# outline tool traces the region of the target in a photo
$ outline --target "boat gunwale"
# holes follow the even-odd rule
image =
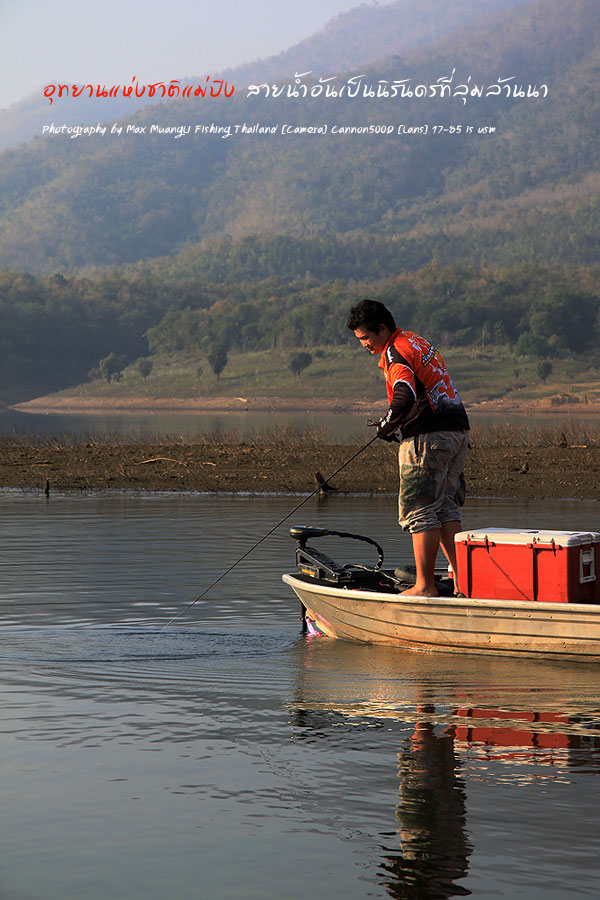
[[[299,577],[298,574],[283,573],[282,581],[294,589],[294,581],[310,593],[320,593],[332,597],[341,597],[353,600],[398,604],[405,606],[415,604],[426,606],[440,605],[457,608],[463,607],[468,608],[502,609],[554,613],[563,612],[569,615],[576,613],[590,613],[594,616],[600,616],[600,603],[577,603],[524,600],[506,600],[490,598],[474,598],[450,596],[427,597],[420,595],[407,595],[342,587]]]

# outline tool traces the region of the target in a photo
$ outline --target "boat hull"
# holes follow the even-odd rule
[[[306,615],[325,635],[346,640],[399,646],[430,651],[483,653],[516,656],[544,657],[600,662],[600,605],[491,600],[447,597],[428,598],[340,588],[285,573],[282,580],[292,587],[306,610]]]

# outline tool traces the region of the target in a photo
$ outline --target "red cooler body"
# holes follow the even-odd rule
[[[470,598],[571,603],[600,603],[600,533],[527,530],[491,527],[475,531],[458,533],[455,537],[458,585],[461,593]]]

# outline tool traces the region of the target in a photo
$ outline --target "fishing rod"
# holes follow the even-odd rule
[[[161,632],[171,625],[177,618],[187,612],[194,604],[200,600],[269,537],[306,502],[322,489],[330,481],[371,445],[378,438],[377,434],[361,447],[334,472],[325,479],[321,481],[317,487],[305,497],[283,518],[268,531],[263,536],[229,567],[199,595],[192,600],[188,605],[174,616],[161,628]]]

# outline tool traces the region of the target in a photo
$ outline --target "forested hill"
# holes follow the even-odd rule
[[[445,0],[441,9],[439,0],[422,0],[418,5],[409,0],[398,0],[381,6],[362,4],[356,8],[339,14],[327,23],[322,30],[271,58],[259,59],[216,74],[243,89],[254,80],[275,79],[310,69],[334,72],[369,63],[386,56],[428,43],[446,34],[502,11],[525,4],[528,0]],[[49,106],[41,87],[37,93],[0,112],[0,151],[27,142],[39,134],[54,112]],[[61,124],[92,124],[125,117],[150,104],[147,96],[106,100],[82,96],[77,99],[63,98],[60,107]],[[182,86],[197,81],[181,78]],[[68,81],[68,72],[64,72],[61,81]],[[176,78],[182,73],[173,72],[171,77]],[[207,73],[197,72],[198,78]]]
[[[312,70],[325,74],[348,71],[353,67],[371,64],[379,60],[423,46],[477,24],[484,22],[492,16],[526,5],[530,0],[453,0],[420,0],[419,4],[411,0],[398,0],[385,5],[362,3],[354,9],[338,14],[320,31],[270,59],[257,61],[228,70],[224,73],[227,78],[243,85],[259,79],[275,79],[292,76],[296,72]]]
[[[72,139],[62,136],[38,139],[25,148],[0,156],[0,266],[46,273],[126,263],[173,255],[185,248],[187,262],[209,242],[230,234],[234,245],[252,234],[267,242],[280,235],[313,240],[326,235],[331,247],[330,271],[335,278],[337,247],[369,239],[393,244],[395,270],[423,266],[429,259],[498,265],[528,262],[588,264],[598,258],[600,191],[599,92],[600,6],[596,0],[534,0],[491,21],[363,69],[361,87],[395,79],[410,79],[413,86],[452,78],[453,91],[459,84],[492,85],[502,78],[512,79],[498,97],[430,99],[291,98],[275,97],[269,84],[250,97],[240,91],[228,100],[170,102],[141,112],[134,119],[139,128],[185,122],[305,126],[327,124],[329,134],[199,135],[181,137],[144,134]],[[389,125],[428,126],[428,133],[332,135],[333,125]],[[548,85],[548,97],[508,99],[509,86]],[[339,84],[357,72],[335,73]]]

